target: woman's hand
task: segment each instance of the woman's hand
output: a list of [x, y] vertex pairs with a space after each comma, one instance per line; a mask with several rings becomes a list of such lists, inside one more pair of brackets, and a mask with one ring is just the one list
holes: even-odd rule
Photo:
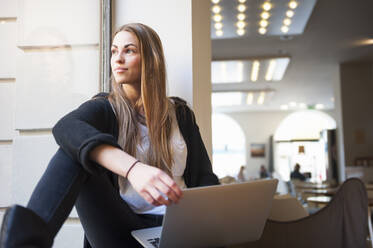
[[[156, 206], [163, 205], [169, 205], [172, 203], [178, 203], [178, 202], [182, 195], [182, 191], [174, 181], [164, 172], [158, 168], [141, 163], [137, 163], [131, 170], [127, 176], [129, 181], [137, 192], [149, 203]], [[165, 198], [166, 195], [168, 199]]]
[[[162, 205], [169, 205], [172, 203], [177, 203], [182, 195], [182, 192], [175, 182], [163, 171], [155, 167], [140, 163], [135, 164], [128, 174], [127, 170], [130, 168], [122, 166], [125, 164], [133, 164], [137, 159], [124, 152], [120, 149], [107, 144], [103, 144], [96, 147], [90, 154], [90, 159], [119, 175], [126, 175], [135, 190], [149, 203], [157, 206]], [[168, 199], [165, 199], [166, 195]]]

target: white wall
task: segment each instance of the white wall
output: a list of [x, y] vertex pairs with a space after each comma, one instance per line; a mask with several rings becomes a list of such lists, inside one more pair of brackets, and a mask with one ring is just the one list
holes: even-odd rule
[[[8, 18], [0, 26], [0, 102], [0, 193], [0, 216], [3, 216], [4, 208], [14, 204], [26, 205], [35, 186], [45, 169], [51, 157], [58, 148], [51, 134], [51, 129], [58, 119], [98, 92], [99, 82], [100, 0], [82, 0], [78, 1], [70, 0], [59, 1], [39, 0], [1, 0], [0, 5], [0, 18]], [[83, 230], [77, 218], [76, 211], [72, 211], [67, 223], [58, 234], [53, 247], [81, 247], [83, 243]]]
[[[269, 147], [269, 140], [270, 136], [274, 134], [280, 122], [290, 113], [286, 112], [242, 112], [232, 113], [226, 114], [235, 120], [239, 124], [243, 131], [245, 135], [246, 143], [245, 152], [246, 150], [246, 171], [248, 179], [253, 178], [259, 178], [259, 169], [261, 165], [265, 165], [268, 169], [269, 155], [268, 157]], [[262, 143], [266, 145], [265, 150], [265, 158], [252, 158], [250, 154], [250, 143]]]
[[[1, 56], [0, 63], [0, 120], [0, 187], [0, 207], [7, 207], [11, 202], [11, 186], [12, 164], [12, 148], [13, 150], [12, 140], [15, 135], [13, 118], [14, 112], [14, 96], [15, 70], [16, 66], [15, 62], [16, 52], [16, 34], [15, 29], [16, 25], [17, 9], [16, 1], [0, 1], [0, 18], [12, 18], [10, 21], [0, 24], [0, 52]], [[9, 58], [8, 62], [2, 58]], [[4, 211], [0, 211], [1, 215]]]
[[[17, 50], [15, 45], [16, 41], [16, 30], [17, 6], [16, 1], [8, 0], [4, 0], [0, 2], [0, 18], [11, 18], [7, 22], [0, 24], [0, 52], [1, 56], [0, 61], [0, 212], [1, 224], [4, 212], [4, 208], [10, 205], [12, 196], [11, 194], [12, 176], [13, 168], [12, 163], [13, 137], [17, 134], [14, 130], [14, 122], [13, 117], [14, 113], [15, 75], [16, 68], [15, 59]], [[4, 61], [4, 58], [9, 58], [9, 61]]]

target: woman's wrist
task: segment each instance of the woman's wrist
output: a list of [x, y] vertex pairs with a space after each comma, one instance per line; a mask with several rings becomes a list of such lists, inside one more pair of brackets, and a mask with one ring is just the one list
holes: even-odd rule
[[128, 169], [125, 176], [125, 179], [128, 179], [128, 176], [132, 169], [139, 163], [141, 162], [138, 160], [137, 160], [133, 163], [132, 164]]
[[134, 167], [138, 166], [139, 161], [119, 148], [104, 144], [102, 144], [91, 151], [90, 158], [92, 160], [115, 173], [125, 178], [128, 178], [129, 173]]

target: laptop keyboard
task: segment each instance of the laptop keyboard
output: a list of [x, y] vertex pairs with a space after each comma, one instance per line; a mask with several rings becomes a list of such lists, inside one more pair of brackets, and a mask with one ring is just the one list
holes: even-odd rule
[[159, 244], [160, 238], [153, 238], [146, 240], [148, 241], [154, 246], [152, 247], [158, 248], [159, 246]]

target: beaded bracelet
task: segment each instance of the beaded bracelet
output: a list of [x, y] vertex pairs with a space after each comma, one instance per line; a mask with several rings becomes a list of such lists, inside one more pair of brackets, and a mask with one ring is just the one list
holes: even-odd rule
[[126, 174], [125, 179], [127, 179], [127, 178], [129, 174], [129, 173], [134, 166], [139, 162], [141, 161], [137, 160], [129, 167], [129, 168]]

